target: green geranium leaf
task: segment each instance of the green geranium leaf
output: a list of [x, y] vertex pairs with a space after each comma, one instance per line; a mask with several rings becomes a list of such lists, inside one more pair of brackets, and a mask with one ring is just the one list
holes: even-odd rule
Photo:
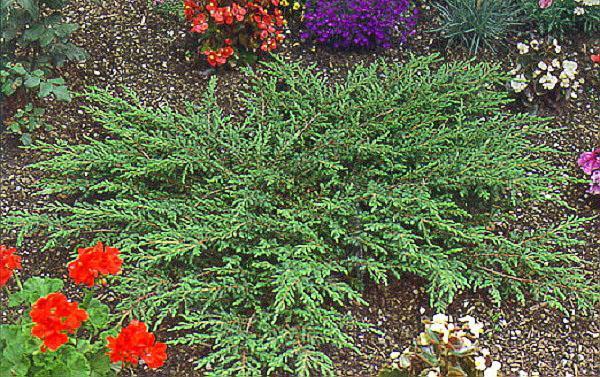
[[23, 290], [11, 294], [9, 298], [9, 306], [14, 307], [24, 303], [28, 304], [32, 304], [40, 298], [46, 296], [50, 293], [57, 292], [63, 288], [63, 280], [50, 278], [32, 277], [25, 281], [23, 285]]
[[39, 85], [41, 81], [40, 78], [32, 76], [31, 76], [24, 82], [24, 86], [27, 88], [31, 88], [35, 87]]

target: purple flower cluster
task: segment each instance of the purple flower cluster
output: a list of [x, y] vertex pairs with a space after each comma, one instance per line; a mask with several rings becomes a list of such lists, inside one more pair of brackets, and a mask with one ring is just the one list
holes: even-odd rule
[[307, 0], [304, 20], [305, 28], [302, 34], [302, 39], [313, 39], [318, 43], [329, 45], [338, 48], [372, 48], [377, 47], [390, 48], [395, 43], [404, 43], [408, 36], [414, 32], [416, 22], [417, 8], [412, 7], [409, 0]]
[[600, 194], [600, 148], [596, 148], [591, 152], [582, 153], [578, 160], [578, 164], [586, 174], [590, 175], [592, 180], [591, 185], [588, 192], [592, 194]]

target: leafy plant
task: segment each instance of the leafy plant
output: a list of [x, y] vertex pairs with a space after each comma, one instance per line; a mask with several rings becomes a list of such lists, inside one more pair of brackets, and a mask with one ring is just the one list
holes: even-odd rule
[[213, 67], [217, 67], [233, 61], [253, 62], [260, 51], [267, 52], [274, 51], [284, 38], [283, 31], [284, 21], [278, 0], [258, 0], [254, 1], [240, 0], [224, 0], [219, 1], [201, 0], [184, 0], [184, 16], [191, 25], [190, 32], [198, 37], [199, 53], [206, 56], [207, 62]]
[[[31, 133], [44, 125], [42, 118], [45, 113], [45, 109], [33, 106], [30, 102], [23, 108], [17, 110], [13, 117], [6, 121], [8, 131], [17, 134], [21, 134], [20, 139], [23, 145], [30, 145], [32, 141]], [[46, 125], [46, 130], [50, 130], [52, 128], [48, 125]]]
[[71, 34], [79, 27], [75, 24], [63, 22], [60, 10], [66, 5], [64, 0], [0, 0], [0, 22], [2, 26], [0, 37], [0, 82], [1, 88], [0, 99], [3, 103], [11, 99], [13, 103], [10, 107], [3, 107], [2, 111], [9, 111], [17, 116], [17, 121], [13, 120], [9, 125], [9, 130], [22, 134], [21, 139], [25, 144], [31, 140], [31, 131], [41, 124], [42, 113], [38, 110], [34, 117], [28, 117], [29, 123], [18, 122], [19, 115], [32, 112], [26, 108], [39, 107], [32, 95], [36, 91], [39, 99], [53, 95], [58, 101], [70, 101], [70, 95], [63, 78], [53, 76], [53, 67], [59, 67], [69, 60], [84, 60], [87, 56], [84, 50], [69, 41]]
[[70, 102], [71, 96], [63, 78], [46, 78], [46, 74], [42, 69], [37, 69], [31, 72], [26, 69], [21, 63], [16, 64], [8, 63], [5, 69], [0, 70], [1, 86], [2, 93], [8, 96], [12, 95], [21, 88], [25, 88], [27, 91], [36, 92], [39, 98], [44, 98], [53, 95], [56, 100]]
[[4, 59], [0, 63], [23, 61], [32, 64], [28, 68], [32, 70], [45, 64], [61, 67], [67, 60], [84, 60], [87, 56], [84, 50], [68, 41], [71, 35], [79, 26], [72, 23], [64, 23], [60, 11], [65, 5], [67, 1], [59, 0], [1, 0], [0, 5], [2, 25], [2, 34], [1, 48]]
[[549, 6], [542, 8], [538, 5], [538, 0], [519, 0], [521, 6], [529, 20], [534, 21], [537, 27], [545, 34], [552, 33], [564, 34], [570, 31], [579, 30], [592, 34], [600, 30], [600, 3], [596, 0], [557, 0], [552, 2]]
[[[151, 369], [162, 366], [166, 358], [166, 344], [155, 341], [154, 335], [147, 332], [145, 324], [134, 320], [115, 337], [117, 330], [105, 330], [109, 323], [109, 308], [93, 296], [93, 290], [87, 289], [82, 303], [72, 302], [59, 291], [63, 289], [63, 281], [59, 279], [35, 277], [29, 278], [22, 285], [16, 271], [21, 267], [21, 259], [16, 253], [16, 249], [0, 245], [0, 287], [5, 286], [13, 275], [19, 289], [8, 296], [8, 306], [13, 308], [22, 307], [28, 308], [15, 322], [0, 324], [0, 369], [12, 376], [114, 377], [125, 363], [137, 363], [141, 357]], [[118, 272], [121, 266], [118, 249], [105, 247], [100, 243], [94, 247], [80, 249], [78, 258], [69, 264], [69, 274], [76, 283], [84, 283], [91, 288], [97, 279], [104, 279], [106, 275]], [[85, 334], [76, 334], [82, 329]]]
[[[106, 354], [104, 341], [99, 338], [100, 330], [108, 324], [108, 307], [98, 301], [89, 297], [80, 310], [85, 309], [84, 313], [89, 313], [90, 318], [83, 327], [88, 333], [88, 338], [78, 337], [72, 338], [68, 343], [51, 352], [43, 349], [40, 353], [40, 341], [32, 333], [35, 323], [31, 319], [29, 310], [14, 324], [0, 324], [0, 368], [13, 376], [52, 376], [56, 375], [77, 377], [86, 376], [102, 377], [107, 376], [115, 376], [119, 368], [111, 368], [109, 359]], [[63, 282], [59, 279], [33, 277], [24, 282], [22, 289], [13, 293], [9, 297], [9, 307], [16, 307], [23, 305], [30, 307], [44, 297], [62, 297], [56, 293], [63, 288]]]
[[481, 47], [494, 50], [497, 43], [509, 33], [511, 29], [522, 23], [523, 15], [521, 9], [514, 0], [446, 0], [442, 2], [436, 2], [432, 4], [440, 13], [442, 20], [442, 25], [434, 31], [440, 31], [450, 44], [461, 44], [467, 47], [471, 52], [477, 53]]
[[526, 40], [517, 44], [518, 55], [511, 71], [513, 77], [510, 83], [510, 88], [516, 93], [521, 94], [530, 102], [541, 98], [552, 105], [556, 106], [565, 99], [577, 98], [582, 89], [582, 85], [585, 81], [583, 77], [579, 77], [579, 67], [576, 54], [565, 52], [556, 39], [548, 37], [540, 40], [534, 39], [530, 41]]
[[305, 30], [302, 35], [304, 39], [314, 39], [317, 43], [329, 45], [338, 48], [373, 48], [377, 47], [390, 48], [394, 45], [405, 42], [408, 36], [414, 32], [416, 21], [416, 12], [409, 0], [392, 0], [384, 2], [377, 0], [307, 0], [305, 7], [306, 9], [304, 18]]
[[181, 0], [148, 0], [150, 6], [159, 13], [182, 20], [184, 19], [183, 8]]
[[392, 353], [392, 364], [381, 371], [378, 377], [497, 377], [501, 367], [501, 363], [492, 359], [488, 349], [481, 349], [478, 344], [478, 340], [483, 331], [483, 325], [470, 316], [459, 318], [459, 323], [452, 323], [451, 318], [443, 314], [436, 314], [431, 321], [424, 321], [425, 328], [415, 340], [413, 345], [401, 353], [397, 352]]
[[196, 364], [208, 376], [260, 376], [282, 371], [299, 376], [332, 376], [334, 365], [323, 349], [356, 348], [345, 329], [367, 326], [348, 315], [347, 304], [365, 304], [361, 296], [362, 277], [380, 284], [408, 273], [424, 277], [432, 306], [443, 309], [460, 291], [476, 289], [488, 291], [495, 302], [507, 298], [544, 300], [550, 307], [563, 309], [562, 300], [569, 299], [586, 309], [598, 299], [598, 289], [571, 250], [584, 219], [571, 218], [550, 227], [533, 226], [527, 230], [511, 230], [509, 211], [532, 202], [562, 204], [557, 189], [570, 180], [564, 168], [556, 167], [541, 157], [552, 151], [531, 141], [533, 135], [547, 132], [550, 127], [531, 115], [506, 113], [507, 92], [494, 90], [509, 78], [496, 67], [483, 63], [460, 62], [442, 64], [438, 56], [414, 58], [402, 66], [383, 62], [355, 68], [343, 81], [333, 84], [313, 68], [276, 61], [255, 72], [246, 69], [252, 86], [240, 94], [239, 111], [227, 115], [215, 99], [216, 79], [212, 80], [200, 105], [188, 104], [184, 112], [145, 107], [133, 92], [121, 99], [97, 89], [90, 90], [88, 110], [111, 137], [79, 145], [38, 143], [35, 148], [48, 158], [31, 166], [44, 172], [40, 193], [70, 195], [69, 202], [47, 204], [40, 213], [17, 212], [2, 220], [7, 228], [16, 229], [22, 237], [35, 230], [48, 236], [48, 249], [80, 237], [102, 237], [120, 248], [131, 267], [114, 288], [123, 298], [118, 308], [173, 323], [174, 343], [209, 347]]
[[596, 148], [591, 151], [582, 153], [579, 157], [577, 161], [578, 164], [585, 174], [590, 176], [591, 181], [590, 186], [587, 192], [591, 194], [600, 195], [600, 148]]

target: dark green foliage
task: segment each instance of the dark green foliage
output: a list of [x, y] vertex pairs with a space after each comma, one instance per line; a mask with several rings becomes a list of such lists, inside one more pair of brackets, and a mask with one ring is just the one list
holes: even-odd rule
[[[31, 109], [40, 100], [51, 95], [58, 101], [70, 101], [70, 94], [64, 80], [60, 77], [56, 77], [54, 67], [61, 67], [67, 61], [82, 61], [88, 56], [84, 50], [70, 42], [71, 34], [79, 28], [77, 24], [63, 22], [61, 11], [66, 4], [65, 0], [0, 0], [0, 101], [7, 102], [11, 96], [18, 97], [17, 103], [26, 103]], [[7, 123], [10, 132], [21, 134], [21, 141], [26, 145], [32, 140], [31, 132], [43, 125], [41, 109], [27, 121], [22, 116]], [[2, 118], [19, 115], [17, 106], [9, 106], [11, 114], [2, 113]], [[2, 111], [9, 112], [3, 106]]]
[[2, 38], [1, 44], [2, 58], [1, 63], [5, 63], [4, 59], [14, 62], [23, 59], [33, 65], [32, 70], [44, 64], [49, 64], [53, 66], [62, 66], [66, 60], [83, 60], [86, 56], [85, 51], [71, 43], [69, 39], [72, 33], [78, 29], [78, 24], [64, 23], [60, 11], [67, 2], [63, 0], [0, 0], [0, 20], [2, 24], [1, 34]]
[[447, 0], [431, 4], [438, 9], [442, 18], [442, 26], [435, 31], [441, 31], [444, 37], [454, 44], [464, 44], [472, 53], [477, 53], [480, 48], [487, 48], [494, 50], [496, 45], [516, 26], [522, 23], [523, 15], [520, 8], [516, 4], [514, 0]]
[[215, 81], [210, 82], [205, 101], [182, 112], [144, 107], [132, 93], [122, 100], [97, 89], [88, 94], [94, 106], [88, 109], [111, 137], [82, 145], [38, 144], [49, 158], [33, 166], [46, 174], [40, 185], [43, 192], [72, 195], [71, 201], [46, 205], [42, 214], [20, 213], [4, 221], [25, 235], [38, 228], [50, 236], [48, 248], [64, 245], [64, 240], [101, 240], [121, 248], [128, 263], [116, 289], [125, 296], [121, 308], [133, 307], [135, 317], [178, 324], [176, 343], [212, 345], [212, 349], [197, 365], [212, 364], [207, 376], [260, 376], [283, 370], [299, 376], [330, 376], [332, 362], [323, 352], [324, 346], [354, 348], [345, 329], [362, 325], [347, 314], [349, 303], [362, 303], [359, 277], [381, 283], [408, 272], [425, 278], [432, 305], [441, 310], [462, 290], [485, 289], [497, 301], [506, 296], [524, 301], [526, 292], [558, 309], [567, 296], [587, 307], [596, 297], [577, 257], [567, 252], [582, 220], [571, 219], [550, 229], [533, 229], [521, 232], [489, 231], [491, 225], [508, 221], [507, 209], [533, 202], [558, 201], [556, 188], [568, 178], [539, 155], [549, 151], [530, 142], [530, 136], [547, 130], [536, 117], [506, 114], [501, 107], [510, 101], [493, 87], [505, 79], [497, 68], [481, 63], [449, 63], [435, 69], [437, 57], [422, 57], [400, 66], [383, 63], [357, 68], [337, 86], [298, 64], [273, 63], [248, 79], [254, 86], [243, 93], [242, 115], [227, 115], [214, 99]]

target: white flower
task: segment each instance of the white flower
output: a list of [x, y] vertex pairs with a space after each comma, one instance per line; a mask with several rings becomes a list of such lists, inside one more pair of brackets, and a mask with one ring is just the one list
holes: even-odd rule
[[557, 54], [561, 52], [562, 51], [562, 47], [558, 45], [556, 45], [554, 49], [555, 53], [557, 53]]
[[553, 59], [551, 63], [553, 67], [558, 68], [560, 68], [561, 64], [559, 60], [557, 59]]
[[432, 370], [428, 372], [427, 377], [438, 377], [440, 376], [439, 371], [439, 369], [435, 369], [437, 370]]
[[474, 358], [475, 368], [475, 369], [480, 370], [482, 371], [486, 369], [486, 358], [483, 356], [478, 356]]
[[481, 323], [474, 323], [470, 326], [470, 330], [473, 335], [477, 338], [479, 338], [479, 335], [483, 333], [484, 332], [483, 327], [485, 326]]
[[541, 73], [541, 71], [536, 69], [533, 73], [533, 76], [534, 78], [540, 75]]
[[546, 75], [541, 76], [539, 80], [540, 84], [542, 84], [545, 89], [550, 90], [554, 89], [554, 88], [558, 82], [558, 78], [549, 73], [545, 74]]
[[561, 80], [560, 86], [564, 88], [566, 88], [570, 86], [570, 81], [568, 79], [565, 79]]
[[537, 66], [540, 70], [547, 70], [548, 68], [547, 64], [545, 62], [541, 61], [540, 61]]
[[484, 377], [497, 377], [501, 367], [501, 363], [497, 361], [493, 361], [490, 367], [485, 370], [484, 373]]
[[470, 323], [475, 322], [475, 318], [469, 315], [465, 315], [467, 316], [460, 317], [459, 320], [461, 322], [466, 322]]
[[448, 316], [444, 314], [437, 314], [433, 316], [432, 320], [434, 323], [443, 324], [447, 323], [448, 321]]
[[400, 357], [401, 355], [401, 353], [397, 351], [395, 351], [391, 353], [390, 356], [391, 359], [394, 360]]
[[583, 15], [585, 12], [584, 8], [580, 7], [576, 7], [574, 10], [574, 14], [577, 15]]
[[517, 46], [517, 48], [520, 54], [527, 54], [529, 51], [529, 45], [522, 43], [518, 43]]
[[534, 39], [530, 43], [530, 45], [534, 50], [538, 50], [539, 48], [540, 42]]
[[577, 72], [578, 65], [577, 62], [568, 60], [564, 60], [562, 65], [563, 67], [563, 73], [568, 77], [571, 79], [574, 79]]
[[410, 367], [411, 366], [411, 362], [409, 357], [407, 355], [403, 355], [400, 357], [399, 364], [400, 367], [405, 369]]
[[488, 348], [482, 348], [480, 351], [480, 353], [484, 356], [490, 356], [491, 354]]
[[571, 92], [570, 94], [571, 98], [576, 99], [578, 96], [576, 92]]
[[528, 84], [528, 82], [524, 75], [520, 75], [516, 76], [513, 80], [511, 80], [510, 84], [513, 90], [517, 93], [519, 93], [523, 91], [527, 88]]
[[421, 332], [418, 337], [417, 340], [417, 344], [420, 346], [425, 346], [429, 345], [429, 341], [427, 335], [424, 333], [426, 332]]

